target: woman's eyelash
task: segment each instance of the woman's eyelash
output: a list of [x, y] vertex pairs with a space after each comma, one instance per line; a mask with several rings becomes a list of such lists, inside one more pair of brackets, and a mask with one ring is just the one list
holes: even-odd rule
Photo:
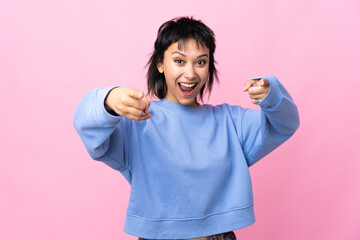
[[[197, 62], [197, 64], [201, 64], [202, 65], [206, 64], [206, 61], [205, 60], [201, 60]], [[177, 63], [184, 63], [184, 61], [180, 59], [173, 60]]]

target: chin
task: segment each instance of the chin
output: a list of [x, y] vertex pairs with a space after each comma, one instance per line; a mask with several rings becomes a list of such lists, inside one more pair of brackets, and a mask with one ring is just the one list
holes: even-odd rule
[[181, 99], [180, 104], [187, 106], [194, 106], [196, 105], [195, 100], [196, 99]]

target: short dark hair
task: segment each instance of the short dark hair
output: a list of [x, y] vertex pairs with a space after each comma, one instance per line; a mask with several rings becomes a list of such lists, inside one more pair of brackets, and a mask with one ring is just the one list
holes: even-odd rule
[[203, 95], [206, 90], [210, 96], [213, 85], [214, 79], [218, 82], [218, 73], [215, 66], [214, 52], [216, 47], [215, 40], [215, 34], [211, 29], [199, 20], [196, 20], [191, 17], [181, 17], [179, 18], [175, 18], [164, 23], [159, 28], [152, 55], [147, 64], [149, 66], [147, 74], [147, 81], [148, 93], [151, 97], [155, 96], [160, 99], [165, 98], [167, 91], [167, 87], [164, 74], [158, 71], [158, 64], [163, 62], [165, 52], [172, 43], [178, 42], [178, 47], [183, 47], [188, 39], [193, 39], [202, 46], [206, 46], [209, 50], [209, 73], [208, 80], [201, 89], [199, 95], [200, 95], [200, 99], [203, 103]]

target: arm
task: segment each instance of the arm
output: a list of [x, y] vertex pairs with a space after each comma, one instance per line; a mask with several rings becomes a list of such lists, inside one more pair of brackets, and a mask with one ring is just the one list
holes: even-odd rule
[[279, 146], [294, 134], [299, 126], [299, 115], [296, 106], [288, 92], [278, 80], [273, 76], [263, 76], [260, 78], [266, 78], [269, 83], [270, 89], [267, 95], [258, 104], [261, 108], [261, 110], [244, 109], [241, 114], [240, 126], [237, 127], [240, 129], [240, 140], [242, 144], [244, 153], [249, 167]]
[[129, 124], [131, 123], [129, 119], [140, 121], [149, 119], [152, 115], [148, 112], [150, 103], [144, 93], [135, 89], [127, 87], [116, 87], [114, 88], [101, 88], [92, 90], [85, 94], [75, 113], [73, 124], [91, 157], [95, 160], [101, 161], [113, 168], [121, 172], [130, 184], [131, 182], [131, 176], [129, 158], [129, 143], [130, 129]]
[[[95, 160], [102, 161], [114, 169], [121, 171], [126, 168], [128, 164], [123, 152], [124, 146], [123, 135], [119, 134], [122, 130], [123, 126], [119, 124], [121, 116], [115, 116], [110, 114], [105, 108], [104, 102], [106, 97], [112, 88], [99, 88], [87, 92], [76, 109], [73, 121], [74, 126], [86, 148], [90, 156]], [[116, 130], [118, 136], [112, 138], [112, 144], [119, 146], [110, 152], [108, 152], [111, 136]]]

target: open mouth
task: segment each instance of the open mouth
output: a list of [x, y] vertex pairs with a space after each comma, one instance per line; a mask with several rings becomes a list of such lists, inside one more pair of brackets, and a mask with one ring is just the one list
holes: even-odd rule
[[179, 82], [181, 83], [178, 83], [180, 89], [182, 93], [186, 96], [188, 96], [192, 94], [198, 83], [197, 82], [195, 83], [185, 83]]

